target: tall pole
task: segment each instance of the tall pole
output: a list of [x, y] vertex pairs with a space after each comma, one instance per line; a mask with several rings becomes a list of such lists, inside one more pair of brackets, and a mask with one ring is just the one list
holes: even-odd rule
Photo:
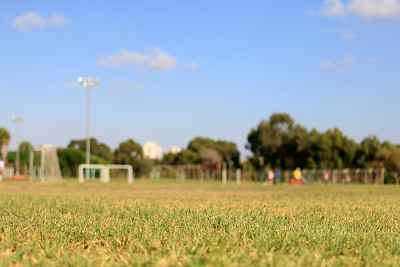
[[19, 175], [20, 174], [19, 169], [20, 171], [20, 160], [19, 145], [20, 141], [19, 140], [19, 122], [16, 123], [17, 127], [17, 146], [16, 163], [16, 175]]
[[11, 117], [14, 122], [16, 122], [17, 126], [17, 139], [16, 137], [17, 145], [16, 162], [16, 175], [19, 175], [20, 173], [20, 165], [19, 148], [19, 126], [20, 122], [23, 122], [24, 118], [20, 116], [11, 115], [13, 116]]
[[[90, 106], [91, 88], [94, 87], [98, 87], [99, 84], [98, 79], [90, 78], [86, 78], [80, 77], [79, 76], [78, 81], [82, 87], [87, 87], [87, 97], [88, 95], [87, 104], [87, 127], [86, 148], [86, 164], [90, 164]], [[90, 170], [90, 168], [86, 168], [85, 174], [86, 178], [89, 178]]]
[[[89, 85], [87, 88], [88, 95], [87, 112], [87, 130], [86, 147], [86, 164], [90, 164], [90, 102], [91, 88]], [[89, 178], [90, 170], [88, 167], [86, 170], [86, 178]]]

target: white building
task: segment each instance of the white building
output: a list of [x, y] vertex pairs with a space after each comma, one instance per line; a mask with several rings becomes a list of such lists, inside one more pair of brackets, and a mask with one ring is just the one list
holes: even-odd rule
[[163, 152], [161, 147], [155, 142], [146, 142], [143, 147], [143, 153], [145, 158], [155, 160], [161, 160], [163, 156]]
[[169, 153], [176, 154], [180, 152], [181, 152], [182, 149], [178, 147], [174, 146], [171, 146], [171, 147], [168, 152]]

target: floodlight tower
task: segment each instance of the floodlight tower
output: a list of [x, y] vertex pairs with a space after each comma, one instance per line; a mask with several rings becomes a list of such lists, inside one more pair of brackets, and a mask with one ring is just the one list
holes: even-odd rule
[[16, 175], [18, 175], [20, 174], [19, 169], [20, 171], [19, 147], [19, 124], [24, 121], [24, 118], [20, 116], [12, 115], [11, 117], [12, 121], [16, 123], [17, 127], [17, 139], [16, 137], [17, 145], [16, 162]]
[[[87, 103], [88, 101], [87, 108], [87, 129], [86, 150], [86, 164], [90, 164], [90, 102], [91, 88], [93, 87], [97, 87], [99, 86], [99, 82], [97, 78], [92, 78], [90, 77], [86, 78], [82, 77], [78, 77], [78, 81], [82, 87], [86, 87], [88, 90], [87, 89], [88, 94], [88, 98]], [[86, 170], [86, 178], [89, 178], [89, 174], [90, 170], [88, 167]]]

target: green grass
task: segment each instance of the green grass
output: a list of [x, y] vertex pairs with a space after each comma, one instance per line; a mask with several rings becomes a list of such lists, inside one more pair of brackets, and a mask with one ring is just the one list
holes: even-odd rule
[[258, 266], [275, 265], [296, 266], [300, 265], [315, 266], [370, 266], [383, 265], [400, 266], [400, 187], [392, 186], [350, 185], [271, 186], [263, 186], [259, 184], [230, 184], [223, 186], [218, 183], [200, 183], [194, 182], [178, 183], [169, 181], [157, 183], [137, 180], [134, 185], [118, 182], [106, 185], [95, 182], [79, 184], [75, 181], [69, 181], [59, 184], [18, 181], [3, 181], [0, 185], [0, 265], [35, 265], [39, 266], [80, 265], [146, 265], [165, 266], [169, 265], [198, 266]]

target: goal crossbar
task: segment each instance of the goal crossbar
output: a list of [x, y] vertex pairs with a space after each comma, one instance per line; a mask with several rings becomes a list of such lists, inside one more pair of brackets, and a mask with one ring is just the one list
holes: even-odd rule
[[95, 169], [99, 169], [100, 171], [100, 181], [104, 183], [109, 183], [110, 181], [110, 170], [113, 169], [126, 169], [127, 171], [127, 180], [129, 184], [133, 184], [134, 180], [133, 173], [133, 169], [131, 165], [122, 165], [116, 164], [112, 165], [96, 164], [81, 164], [80, 163], [78, 173], [79, 171], [79, 182], [83, 183], [84, 181], [84, 174], [83, 170], [86, 168]]
[[133, 184], [134, 180], [133, 173], [133, 169], [131, 165], [105, 165], [105, 178], [104, 182], [109, 183], [110, 181], [110, 170], [113, 169], [126, 169], [128, 173], [127, 174], [127, 179], [129, 184]]

